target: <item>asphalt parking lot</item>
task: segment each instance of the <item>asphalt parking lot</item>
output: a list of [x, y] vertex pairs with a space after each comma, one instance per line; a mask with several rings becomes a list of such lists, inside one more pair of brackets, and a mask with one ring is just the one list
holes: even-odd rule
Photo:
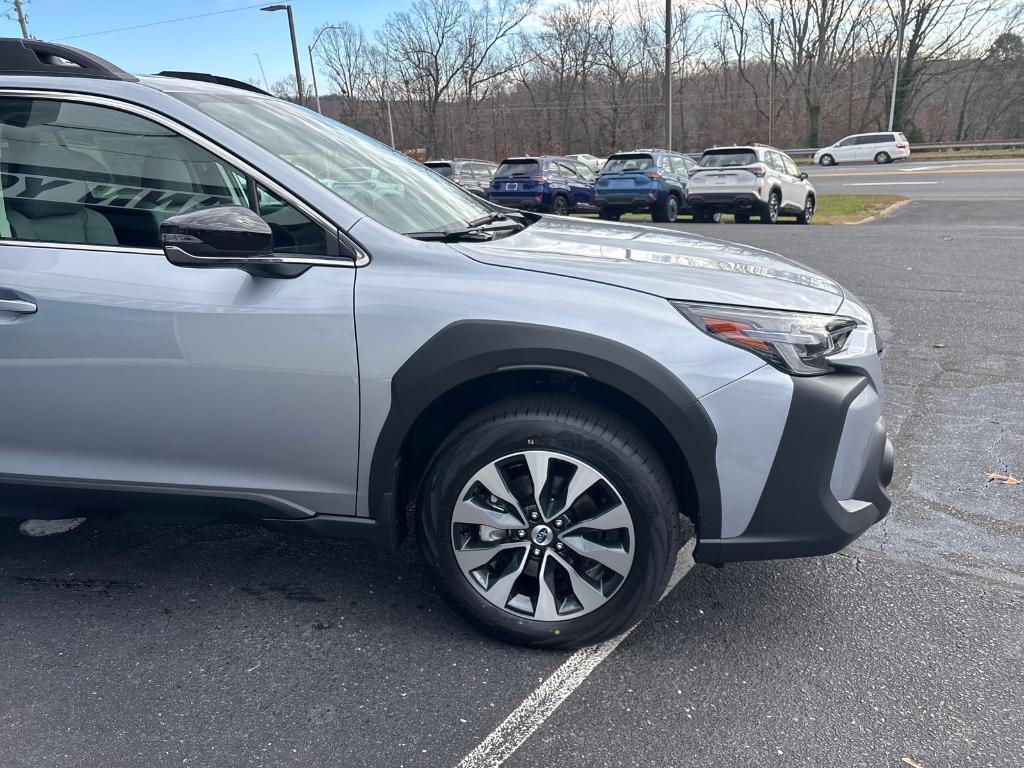
[[[676, 225], [789, 254], [839, 279], [873, 308], [886, 345], [887, 417], [897, 451], [893, 514], [843, 554], [818, 559], [692, 568], [646, 621], [613, 651], [505, 763], [510, 766], [711, 766], [1020, 767], [1024, 756], [1024, 487], [985, 482], [989, 471], [1024, 475], [1024, 355], [1019, 348], [1024, 302], [1020, 202], [991, 199], [951, 207], [939, 201], [917, 200], [887, 219], [856, 226]], [[39, 539], [20, 535], [11, 520], [0, 525], [0, 766], [456, 766], [570, 656], [504, 646], [479, 636], [444, 607], [410, 545], [397, 558], [352, 542], [306, 540], [243, 527], [127, 526], [93, 520], [65, 535]]]

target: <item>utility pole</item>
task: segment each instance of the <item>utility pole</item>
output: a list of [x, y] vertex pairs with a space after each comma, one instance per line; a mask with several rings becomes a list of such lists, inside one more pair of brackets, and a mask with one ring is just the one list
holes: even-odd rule
[[282, 10], [286, 10], [288, 21], [290, 34], [297, 91], [297, 103], [304, 106], [304, 93], [303, 89], [298, 48], [296, 39], [292, 6], [289, 4], [274, 4], [262, 8], [259, 10], [271, 12]]
[[313, 50], [323, 33], [330, 29], [340, 29], [339, 25], [326, 25], [321, 28], [308, 48], [311, 71], [312, 81], [317, 112], [323, 114], [316, 78], [314, 61], [313, 56]]
[[900, 64], [903, 44], [903, 38], [906, 14], [905, 5], [905, 0], [901, 0], [900, 5], [900, 15], [897, 21], [897, 43], [894, 55], [894, 69], [892, 90], [888, 124], [888, 131], [894, 130], [894, 120]]
[[17, 17], [21, 29], [22, 37], [28, 39], [31, 37], [28, 32], [27, 21], [23, 7], [23, 0], [12, 0], [12, 5]]
[[671, 0], [665, 0], [665, 55], [664, 88], [665, 110], [665, 149], [672, 150], [672, 43], [671, 39], [672, 29], [672, 11]]
[[775, 117], [774, 106], [774, 95], [776, 75], [776, 52], [775, 19], [769, 19], [770, 49], [769, 101], [768, 145], [774, 146], [774, 121]]

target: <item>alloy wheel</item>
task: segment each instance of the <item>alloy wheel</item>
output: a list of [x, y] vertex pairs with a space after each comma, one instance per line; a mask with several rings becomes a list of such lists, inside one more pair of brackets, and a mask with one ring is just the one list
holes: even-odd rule
[[554, 199], [552, 206], [552, 212], [556, 215], [568, 215], [568, 204], [564, 197], [559, 196]]
[[487, 464], [473, 475], [460, 492], [452, 514], [451, 539], [457, 565], [473, 588], [492, 604], [511, 614], [539, 621], [558, 621], [582, 616], [604, 606], [626, 580], [632, 566], [635, 543], [633, 520], [622, 497], [607, 478], [587, 463], [564, 453], [536, 450], [509, 455]]

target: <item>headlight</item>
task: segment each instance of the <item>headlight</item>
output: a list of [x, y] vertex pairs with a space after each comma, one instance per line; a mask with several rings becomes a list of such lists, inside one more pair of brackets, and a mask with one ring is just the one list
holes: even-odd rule
[[784, 372], [804, 376], [824, 374], [832, 370], [826, 358], [844, 348], [850, 334], [858, 323], [850, 317], [792, 312], [733, 306], [700, 304], [674, 301], [673, 306], [702, 331], [725, 342], [753, 352]]

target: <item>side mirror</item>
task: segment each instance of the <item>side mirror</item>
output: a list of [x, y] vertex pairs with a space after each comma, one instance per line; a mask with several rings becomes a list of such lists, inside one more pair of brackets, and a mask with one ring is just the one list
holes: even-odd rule
[[308, 266], [285, 263], [273, 255], [273, 235], [270, 225], [249, 208], [230, 205], [218, 205], [188, 212], [168, 218], [161, 225], [160, 232], [165, 256], [170, 263], [176, 266], [190, 268], [236, 268], [261, 277], [294, 277], [307, 270]]
[[809, 177], [807, 173], [805, 172], [800, 172], [799, 175], [799, 179], [801, 180], [805, 180]]

